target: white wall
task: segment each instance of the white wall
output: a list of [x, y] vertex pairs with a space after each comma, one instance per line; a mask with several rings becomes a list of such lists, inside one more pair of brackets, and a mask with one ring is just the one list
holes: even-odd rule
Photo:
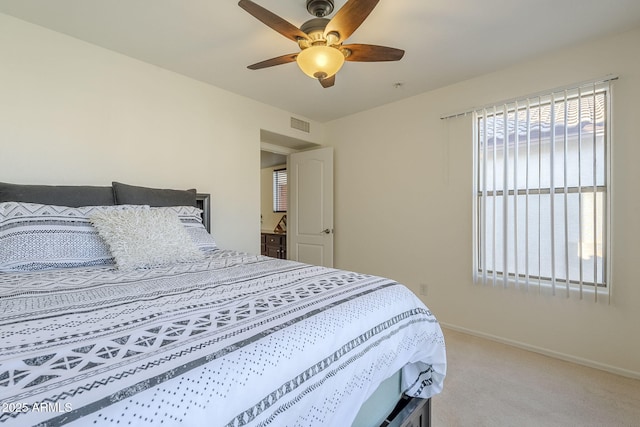
[[[480, 334], [628, 375], [640, 377], [640, 282], [637, 265], [640, 252], [640, 213], [638, 119], [640, 114], [640, 29], [631, 32], [596, 41], [532, 60], [517, 66], [328, 123], [326, 130], [327, 143], [335, 147], [335, 263], [339, 267], [392, 277], [407, 284], [418, 293], [422, 283], [429, 286], [425, 301], [443, 323]], [[472, 285], [472, 134], [439, 119], [445, 114], [604, 76], [610, 73], [619, 74], [613, 96], [613, 297], [610, 304], [571, 300], [497, 288]]]
[[[260, 128], [297, 138], [301, 136], [289, 127], [291, 114], [55, 32], [0, 14], [0, 181], [19, 183], [78, 184], [109, 185], [114, 180], [132, 184], [166, 188], [195, 188], [212, 195], [212, 231], [220, 246], [255, 252], [259, 252], [260, 214]], [[322, 126], [312, 122], [313, 135], [304, 134], [306, 139], [322, 141]]]

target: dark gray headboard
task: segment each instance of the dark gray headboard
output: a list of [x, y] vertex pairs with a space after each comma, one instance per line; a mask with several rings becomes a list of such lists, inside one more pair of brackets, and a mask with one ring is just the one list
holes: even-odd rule
[[[135, 186], [113, 182], [111, 186], [64, 186], [42, 185], [27, 185], [6, 183], [0, 182], [0, 202], [12, 201], [74, 207], [87, 206], [108, 206], [118, 204], [141, 204], [155, 206], [167, 206], [190, 205], [196, 206], [203, 210], [203, 224], [210, 233], [210, 195], [205, 193], [196, 193], [196, 189], [186, 190], [177, 190], [159, 189]], [[122, 200], [118, 200], [116, 190], [120, 190], [120, 195]]]
[[101, 187], [93, 186], [64, 186], [42, 185], [27, 185], [6, 183], [0, 182], [0, 202], [13, 201], [75, 207], [86, 206], [109, 206], [115, 204], [112, 187], [110, 186]]

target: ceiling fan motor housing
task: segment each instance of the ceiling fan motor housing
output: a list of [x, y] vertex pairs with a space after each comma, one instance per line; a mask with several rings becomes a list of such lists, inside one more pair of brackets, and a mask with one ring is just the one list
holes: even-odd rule
[[334, 8], [334, 4], [333, 0], [307, 0], [306, 5], [308, 12], [312, 15], [318, 17], [324, 17], [328, 15], [332, 12]]
[[324, 37], [324, 30], [329, 22], [328, 18], [314, 18], [309, 20], [300, 26], [300, 30], [306, 34], [313, 39], [315, 34], [320, 32], [320, 37]]

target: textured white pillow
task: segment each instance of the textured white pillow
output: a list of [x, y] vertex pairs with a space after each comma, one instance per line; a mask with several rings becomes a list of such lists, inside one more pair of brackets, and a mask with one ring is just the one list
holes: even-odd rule
[[91, 215], [90, 220], [97, 229], [99, 234], [107, 243], [119, 269], [124, 270], [155, 267], [169, 264], [198, 261], [204, 259], [204, 254], [196, 247], [176, 214], [168, 210], [125, 210], [123, 211], [102, 212]]

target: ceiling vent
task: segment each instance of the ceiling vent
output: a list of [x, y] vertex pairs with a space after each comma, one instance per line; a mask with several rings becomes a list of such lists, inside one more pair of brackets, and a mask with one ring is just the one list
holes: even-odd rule
[[299, 130], [308, 133], [310, 132], [310, 123], [293, 117], [291, 117], [291, 128]]

